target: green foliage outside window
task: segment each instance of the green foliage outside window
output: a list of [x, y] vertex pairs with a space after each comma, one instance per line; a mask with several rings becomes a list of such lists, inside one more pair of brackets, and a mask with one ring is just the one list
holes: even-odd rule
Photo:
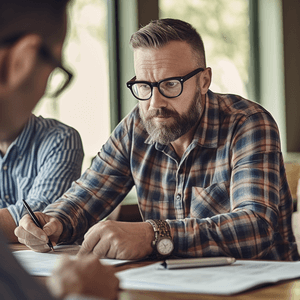
[[168, 17], [180, 19], [189, 22], [195, 27], [202, 37], [205, 45], [207, 66], [212, 67], [213, 75], [213, 81], [212, 90], [216, 92], [229, 93], [237, 93], [247, 98], [249, 58], [250, 45], [249, 40], [249, 7], [248, 0], [172, 0], [159, 0], [160, 12], [160, 18], [164, 18]]

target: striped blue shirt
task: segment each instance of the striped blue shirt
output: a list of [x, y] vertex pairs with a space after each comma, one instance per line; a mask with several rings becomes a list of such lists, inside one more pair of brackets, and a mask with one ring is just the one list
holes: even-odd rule
[[7, 208], [17, 225], [22, 217], [26, 212], [23, 206], [22, 199], [26, 199], [28, 203], [34, 211], [42, 211], [46, 206], [54, 201], [58, 198], [68, 189], [72, 182], [80, 176], [83, 157], [83, 147], [79, 133], [74, 129], [54, 119], [46, 119], [32, 115], [21, 133], [17, 138], [10, 146], [4, 157], [0, 157], [0, 208]]

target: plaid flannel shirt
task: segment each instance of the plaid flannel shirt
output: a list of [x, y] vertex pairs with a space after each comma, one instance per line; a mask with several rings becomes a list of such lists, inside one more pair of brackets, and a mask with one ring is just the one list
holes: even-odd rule
[[88, 228], [109, 214], [124, 198], [135, 184], [139, 206], [143, 219], [164, 219], [169, 223], [174, 243], [174, 254], [191, 257], [212, 256], [232, 256], [236, 258], [283, 260], [299, 260], [298, 252], [291, 226], [291, 218], [293, 209], [291, 196], [286, 178], [277, 125], [270, 114], [259, 105], [235, 95], [227, 95], [215, 94], [209, 91], [206, 96], [205, 109], [191, 143], [181, 158], [174, 151], [171, 145], [163, 145], [151, 141], [141, 122], [138, 104], [133, 110], [116, 128], [90, 167], [62, 198], [46, 208], [45, 212], [59, 218], [64, 225], [64, 231], [60, 241], [74, 241], [85, 233]]

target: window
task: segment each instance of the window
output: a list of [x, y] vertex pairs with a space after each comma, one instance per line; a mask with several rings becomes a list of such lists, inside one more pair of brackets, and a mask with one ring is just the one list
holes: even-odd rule
[[160, 18], [174, 18], [183, 20], [193, 25], [202, 37], [205, 46], [207, 66], [212, 67], [212, 79], [211, 90], [215, 92], [226, 93], [233, 93], [248, 98], [249, 92], [249, 59], [250, 48], [249, 35], [249, 5], [247, 0], [216, 0], [212, 1], [208, 0], [159, 0]]
[[64, 123], [73, 127], [78, 130], [81, 136], [85, 153], [82, 171], [90, 166], [91, 160], [99, 151], [107, 139], [110, 133], [110, 125], [109, 102], [108, 51], [106, 32], [106, 28], [107, 8], [105, 0], [76, 0], [71, 2], [68, 10], [69, 16], [68, 30], [63, 52], [63, 58], [64, 64], [72, 70], [75, 76], [69, 88], [56, 99], [48, 98], [44, 97], [37, 106], [34, 113], [45, 117], [57, 119]]

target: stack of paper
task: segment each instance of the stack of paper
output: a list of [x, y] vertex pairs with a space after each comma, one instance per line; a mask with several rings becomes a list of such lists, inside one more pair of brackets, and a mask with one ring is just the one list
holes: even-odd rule
[[[76, 259], [76, 255], [80, 248], [80, 246], [76, 245], [64, 245], [60, 246], [54, 246], [55, 251], [53, 252], [43, 253], [35, 252], [31, 250], [25, 250], [17, 251], [13, 252], [14, 256], [25, 269], [30, 274], [36, 276], [50, 276], [52, 272], [59, 260], [62, 254], [68, 254], [71, 259]], [[127, 260], [105, 259], [100, 259], [102, 264], [115, 265], [119, 265], [130, 261]]]
[[234, 264], [226, 266], [180, 269], [169, 270], [160, 268], [158, 264], [151, 265], [140, 268], [127, 270], [117, 273], [120, 283], [122, 289], [128, 289], [162, 291], [196, 293], [223, 295], [229, 295], [239, 293], [254, 287], [271, 283], [275, 283], [279, 281], [296, 278], [300, 277], [300, 262], [285, 262], [263, 261], [249, 261], [237, 260]]
[[[254, 261], [238, 260], [231, 265], [210, 267], [204, 267], [181, 269], [166, 269], [160, 267], [161, 263], [157, 263], [143, 267], [131, 269], [117, 273], [120, 283], [120, 288], [128, 289], [162, 291], [226, 295], [236, 294], [255, 287], [280, 281], [289, 279], [300, 278], [300, 262]], [[55, 246], [55, 252], [43, 253], [39, 253], [29, 250], [13, 252], [15, 256], [23, 266], [31, 275], [42, 276], [50, 276], [52, 271], [62, 253], [72, 254], [74, 258], [80, 246]], [[125, 260], [103, 259], [99, 260], [104, 264], [117, 265], [130, 261]]]

